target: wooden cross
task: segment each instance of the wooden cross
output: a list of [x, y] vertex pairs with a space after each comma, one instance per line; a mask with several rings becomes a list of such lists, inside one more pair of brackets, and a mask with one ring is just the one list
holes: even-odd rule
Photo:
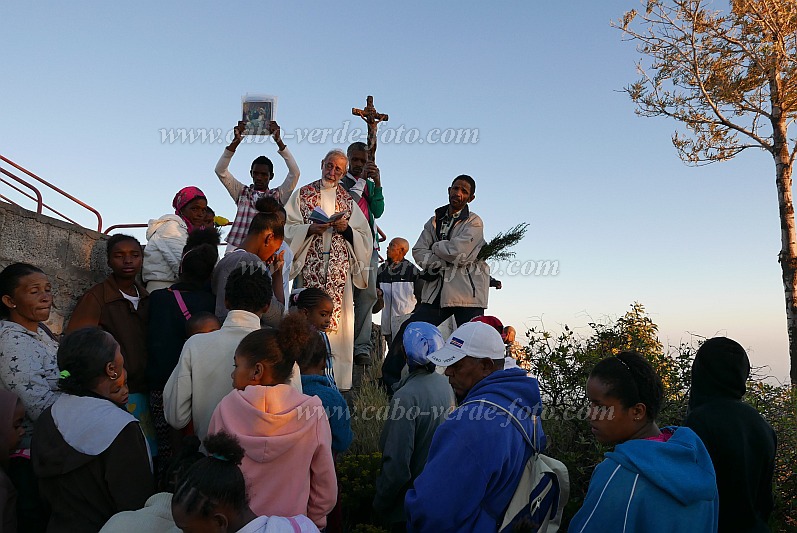
[[368, 95], [367, 98], [367, 106], [363, 109], [352, 108], [352, 114], [360, 117], [367, 123], [367, 149], [370, 161], [375, 161], [375, 154], [377, 146], [376, 132], [378, 124], [382, 121], [390, 120], [387, 114], [378, 113], [373, 104], [373, 96]]

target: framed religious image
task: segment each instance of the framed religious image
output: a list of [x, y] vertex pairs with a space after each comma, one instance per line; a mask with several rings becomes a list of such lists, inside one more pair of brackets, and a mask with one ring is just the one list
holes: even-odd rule
[[242, 120], [246, 122], [245, 134], [250, 135], [269, 135], [268, 124], [270, 121], [275, 120], [276, 112], [277, 96], [248, 93], [242, 97]]

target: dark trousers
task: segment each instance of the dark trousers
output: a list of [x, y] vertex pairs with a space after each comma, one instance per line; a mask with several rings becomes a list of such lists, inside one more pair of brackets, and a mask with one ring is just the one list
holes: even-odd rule
[[484, 313], [484, 309], [476, 307], [450, 307], [442, 308], [438, 305], [422, 303], [416, 309], [410, 317], [404, 322], [399, 330], [393, 335], [393, 339], [382, 367], [382, 382], [389, 396], [392, 396], [393, 385], [401, 379], [401, 372], [406, 362], [406, 358], [403, 346], [403, 336], [405, 328], [412, 322], [427, 322], [437, 327], [453, 315], [458, 327], [463, 324]]

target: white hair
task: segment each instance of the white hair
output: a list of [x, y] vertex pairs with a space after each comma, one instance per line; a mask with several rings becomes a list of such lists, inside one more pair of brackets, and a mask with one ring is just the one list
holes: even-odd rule
[[339, 149], [333, 149], [328, 152], [322, 161], [325, 162], [332, 157], [336, 158], [340, 158], [346, 160], [346, 165], [348, 168], [348, 157], [345, 152]]

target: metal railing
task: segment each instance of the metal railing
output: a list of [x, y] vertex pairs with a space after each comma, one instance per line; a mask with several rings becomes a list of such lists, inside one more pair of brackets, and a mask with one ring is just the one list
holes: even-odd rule
[[[0, 173], [8, 177], [32, 190], [35, 195], [35, 197], [22, 190], [2, 177], [0, 177], [0, 181], [9, 186], [26, 197], [36, 202], [36, 212], [42, 215], [43, 207], [63, 219], [71, 223], [82, 226], [81, 224], [48, 205], [43, 200], [42, 195], [38, 188], [24, 179], [5, 169], [0, 168]], [[97, 231], [102, 233], [102, 218], [100, 214], [96, 209], [19, 165], [0, 154], [0, 161], [4, 162], [49, 188], [94, 214], [97, 218]], [[1, 194], [0, 196], [3, 200], [14, 205], [19, 205]]]

